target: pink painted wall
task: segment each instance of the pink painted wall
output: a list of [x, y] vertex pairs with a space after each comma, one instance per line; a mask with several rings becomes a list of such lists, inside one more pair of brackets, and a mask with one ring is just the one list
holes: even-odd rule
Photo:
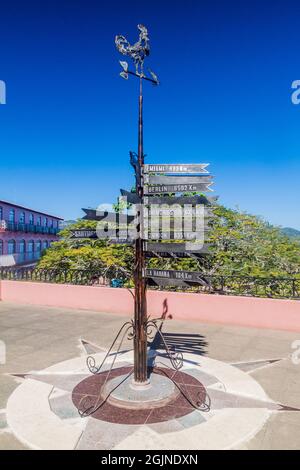
[[[182, 293], [148, 290], [148, 312], [154, 317], [160, 317], [166, 309], [167, 315], [171, 315], [174, 320], [197, 321], [207, 323], [217, 323], [260, 328], [267, 328], [294, 331], [300, 331], [300, 302], [293, 300], [281, 300], [245, 297], [202, 294]], [[133, 311], [133, 299], [132, 292], [127, 289], [117, 289], [106, 287], [95, 287], [13, 281], [0, 281], [0, 300], [25, 304], [93, 310], [115, 314], [132, 315]]]

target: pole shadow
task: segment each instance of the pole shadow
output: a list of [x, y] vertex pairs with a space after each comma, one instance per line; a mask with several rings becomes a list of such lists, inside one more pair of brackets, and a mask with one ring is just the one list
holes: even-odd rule
[[[175, 333], [163, 332], [162, 330], [166, 319], [172, 319], [172, 315], [168, 313], [169, 311], [167, 299], [164, 298], [162, 314], [160, 318], [161, 322], [156, 333], [151, 341], [148, 341], [149, 352], [148, 367], [148, 374], [152, 371], [155, 363], [155, 359], [157, 355], [169, 356], [164, 343], [165, 342], [170, 352], [184, 355], [186, 353], [202, 356], [207, 355], [208, 343], [205, 337], [201, 334], [187, 333]], [[158, 353], [158, 350], [163, 350], [163, 353]]]

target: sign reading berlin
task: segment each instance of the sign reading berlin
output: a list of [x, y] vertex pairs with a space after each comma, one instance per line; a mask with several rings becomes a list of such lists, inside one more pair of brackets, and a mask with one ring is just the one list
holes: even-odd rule
[[187, 181], [186, 183], [178, 184], [151, 185], [145, 186], [144, 190], [145, 194], [164, 194], [182, 192], [200, 192], [213, 191], [209, 188], [212, 183], [190, 183]]

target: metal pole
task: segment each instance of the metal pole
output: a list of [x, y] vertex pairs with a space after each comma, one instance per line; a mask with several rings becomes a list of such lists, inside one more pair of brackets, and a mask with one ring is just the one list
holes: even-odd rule
[[134, 335], [134, 382], [140, 385], [148, 383], [147, 364], [147, 316], [146, 293], [146, 281], [144, 275], [145, 268], [144, 245], [143, 237], [144, 233], [143, 212], [143, 187], [142, 183], [144, 159], [143, 146], [143, 80], [147, 80], [155, 85], [159, 84], [158, 77], [149, 69], [151, 78], [146, 76], [143, 65], [145, 58], [150, 54], [150, 48], [147, 28], [141, 24], [138, 25], [139, 35], [139, 41], [131, 45], [123, 35], [117, 35], [115, 38], [115, 43], [119, 52], [132, 58], [135, 65], [135, 72], [128, 70], [128, 63], [125, 61], [119, 61], [123, 70], [119, 75], [127, 81], [129, 74], [139, 78], [139, 107], [138, 130], [138, 164], [134, 165], [136, 174], [136, 192], [139, 197], [140, 205], [139, 224], [140, 234], [135, 243], [135, 263], [134, 278], [135, 282]]
[[[147, 345], [146, 322], [147, 316], [146, 293], [146, 284], [144, 276], [145, 262], [143, 246], [143, 239], [141, 235], [135, 242], [135, 315], [134, 319], [135, 327], [134, 350], [134, 381], [141, 385], [148, 383], [147, 368]], [[143, 199], [142, 172], [144, 163], [143, 144], [143, 102], [142, 77], [140, 77], [139, 92], [139, 107], [138, 130], [138, 166], [136, 169], [139, 173], [136, 184], [136, 191], [139, 196], [141, 201], [139, 222], [140, 226], [140, 233], [143, 234]]]

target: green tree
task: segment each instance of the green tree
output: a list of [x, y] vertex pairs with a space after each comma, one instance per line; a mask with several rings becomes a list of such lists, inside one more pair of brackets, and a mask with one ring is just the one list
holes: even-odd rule
[[[211, 223], [211, 230], [207, 242], [211, 244], [210, 255], [204, 255], [197, 259], [192, 258], [168, 259], [151, 258], [148, 262], [149, 267], [168, 269], [195, 270], [200, 271], [207, 275], [227, 275], [273, 277], [300, 277], [300, 241], [290, 239], [279, 228], [272, 226], [261, 218], [236, 210], [229, 209], [217, 204], [214, 208], [215, 217]], [[111, 244], [102, 240], [72, 240], [71, 235], [71, 230], [83, 228], [91, 229], [96, 228], [97, 222], [80, 220], [60, 232], [61, 241], [55, 243], [45, 253], [38, 264], [39, 268], [63, 270], [72, 269], [95, 270], [113, 266], [119, 267], [131, 276], [134, 260], [133, 247], [125, 245]]]
[[125, 275], [131, 276], [133, 261], [133, 250], [130, 246], [118, 244], [111, 244], [104, 240], [72, 239], [71, 234], [72, 230], [84, 229], [96, 229], [97, 222], [84, 220], [79, 219], [76, 223], [69, 226], [60, 232], [61, 240], [52, 244], [51, 248], [46, 251], [40, 260], [37, 267], [40, 269], [49, 269], [57, 271], [74, 270], [86, 270], [92, 272], [96, 272], [105, 268], [116, 267]]

